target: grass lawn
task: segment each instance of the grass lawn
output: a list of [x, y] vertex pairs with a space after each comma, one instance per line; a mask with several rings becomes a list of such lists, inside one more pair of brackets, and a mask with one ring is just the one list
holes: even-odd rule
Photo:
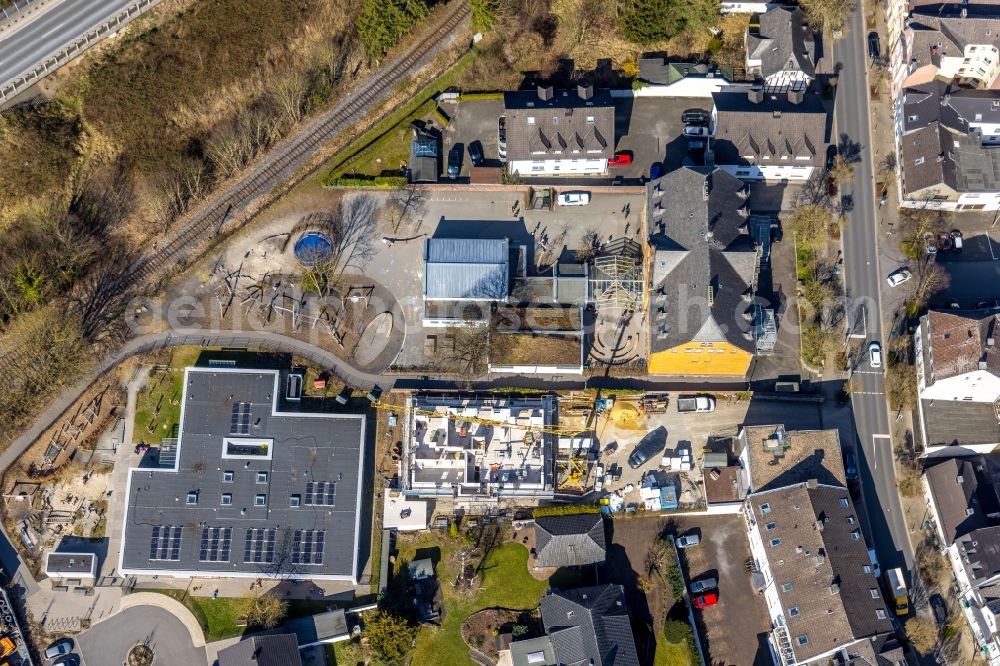
[[[208, 642], [241, 635], [246, 628], [238, 622], [244, 600], [240, 598], [221, 597], [217, 598], [187, 595], [183, 590], [157, 589], [148, 591], [164, 594], [181, 602], [192, 612], [200, 624]], [[285, 619], [290, 620], [326, 611], [331, 604], [325, 601], [313, 600], [289, 600], [287, 613]]]
[[655, 666], [689, 666], [692, 662], [689, 647], [683, 643], [671, 643], [667, 642], [661, 631], [657, 639], [657, 644], [654, 662]]
[[426, 533], [413, 540], [400, 540], [398, 562], [403, 563], [413, 560], [418, 550], [440, 548], [440, 560], [436, 565], [444, 596], [445, 616], [441, 627], [424, 626], [420, 629], [411, 658], [412, 664], [441, 664], [458, 665], [471, 663], [466, 646], [461, 636], [461, 624], [475, 611], [490, 607], [502, 607], [514, 609], [530, 609], [536, 607], [548, 584], [531, 577], [527, 570], [528, 551], [519, 544], [508, 542], [497, 548], [486, 562], [479, 589], [475, 596], [467, 597], [456, 594], [449, 582], [456, 579], [458, 570], [451, 556], [461, 546], [457, 540]]
[[179, 424], [183, 383], [183, 369], [194, 364], [203, 349], [199, 347], [177, 347], [173, 349], [168, 371], [151, 373], [147, 385], [138, 393], [133, 432], [133, 443], [144, 441], [151, 444], [158, 444], [163, 437], [170, 437], [175, 425]]
[[335, 156], [318, 172], [334, 178], [349, 172], [377, 176], [384, 170], [398, 170], [400, 161], [409, 159], [409, 124], [412, 120], [431, 117], [436, 105], [432, 98], [440, 92], [454, 86], [477, 55], [472, 51], [461, 57], [454, 66], [411, 97], [409, 101], [370, 129]]

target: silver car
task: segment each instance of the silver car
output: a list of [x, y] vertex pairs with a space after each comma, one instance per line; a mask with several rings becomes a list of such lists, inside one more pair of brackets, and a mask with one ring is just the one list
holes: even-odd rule
[[709, 577], [693, 581], [689, 587], [690, 594], [699, 594], [707, 590], [715, 588], [719, 585], [715, 578]]
[[675, 544], [677, 548], [687, 548], [696, 546], [700, 544], [700, 539], [697, 534], [693, 534], [680, 537], [676, 539]]
[[585, 191], [572, 191], [559, 194], [558, 199], [559, 206], [579, 206], [586, 205], [590, 202], [591, 194]]

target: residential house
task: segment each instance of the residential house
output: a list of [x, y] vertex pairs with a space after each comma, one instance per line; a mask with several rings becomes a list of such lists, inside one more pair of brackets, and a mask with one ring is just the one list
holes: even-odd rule
[[899, 110], [897, 137], [897, 149], [900, 178], [901, 204], [907, 207], [924, 207], [948, 210], [997, 210], [1000, 206], [1000, 91], [961, 88], [935, 80], [906, 87], [897, 103]]
[[462, 506], [485, 506], [507, 498], [545, 499], [554, 497], [554, 458], [555, 436], [543, 430], [556, 423], [557, 401], [550, 396], [513, 396], [509, 397], [450, 395], [412, 394], [408, 400], [404, 434], [402, 473], [404, 495], [420, 497], [449, 497]]
[[413, 136], [411, 143], [410, 155], [407, 170], [408, 179], [410, 183], [434, 183], [438, 181], [440, 165], [439, 160], [439, 140], [437, 136], [423, 127], [415, 124], [412, 127]]
[[922, 438], [929, 453], [957, 455], [975, 452], [988, 453], [1000, 443], [1000, 348], [997, 343], [1000, 332], [1000, 315], [996, 310], [974, 311], [950, 310], [944, 311], [932, 310], [921, 318], [920, 325], [914, 333], [919, 414]]
[[603, 562], [606, 556], [606, 547], [603, 516], [599, 513], [566, 515], [540, 517], [535, 520], [535, 566], [542, 568], [581, 566]]
[[811, 90], [792, 89], [785, 93], [766, 92], [759, 88], [732, 88], [713, 94], [714, 105], [711, 124], [714, 136], [714, 158], [716, 166], [741, 179], [749, 181], [804, 181], [810, 179], [815, 169], [823, 169], [828, 135], [826, 110], [819, 95]]
[[366, 531], [371, 510], [364, 495], [366, 424], [365, 414], [302, 412], [299, 403], [287, 400], [283, 373], [277, 370], [207, 367], [189, 367], [184, 370], [181, 419], [176, 439], [166, 438], [160, 448], [158, 468], [129, 469], [123, 501], [125, 505], [118, 569], [124, 575], [170, 577], [265, 578], [358, 581], [367, 558], [370, 536]]
[[[760, 338], [767, 334], [776, 334], [776, 328], [757, 334], [755, 323], [768, 318], [767, 309], [755, 301], [760, 273], [768, 265], [762, 261], [761, 245], [754, 241], [753, 220], [749, 213], [748, 186], [722, 169], [708, 170], [683, 167], [647, 184], [647, 213], [652, 234], [649, 241], [653, 249], [649, 369], [649, 374], [699, 376], [745, 376], [757, 351]], [[769, 241], [770, 222], [768, 218], [765, 224]]]
[[825, 485], [844, 487], [846, 479], [839, 433], [836, 429], [818, 430], [786, 430], [783, 425], [742, 426], [737, 437], [737, 445], [740, 449], [739, 460], [745, 479], [742, 484], [751, 494], [814, 480]]
[[902, 32], [901, 59], [905, 56], [905, 62], [898, 62], [905, 70], [902, 88], [914, 82], [932, 79], [959, 86], [984, 89], [993, 88], [1000, 70], [1000, 10], [990, 3], [967, 4], [949, 3], [911, 3], [912, 7]]
[[504, 112], [506, 132], [506, 155], [510, 171], [523, 177], [540, 176], [556, 176], [607, 175], [608, 163], [614, 152], [615, 142], [614, 102], [609, 91], [582, 84], [574, 90], [555, 91], [552, 87], [541, 86], [536, 91], [514, 91], [504, 93]]
[[955, 575], [960, 606], [978, 644], [991, 664], [1000, 663], [1000, 547], [1000, 500], [996, 483], [999, 460], [994, 457], [973, 456], [947, 459], [928, 465], [923, 474], [924, 492], [932, 522]]
[[762, 79], [765, 93], [782, 93], [791, 90], [805, 91], [816, 76], [817, 36], [807, 23], [801, 9], [795, 6], [780, 5], [761, 13], [752, 15], [744, 37], [746, 53], [745, 62], [748, 73], [756, 75]]
[[569, 590], [550, 590], [541, 598], [540, 609], [546, 636], [510, 643], [510, 654], [512, 666], [556, 666], [584, 664], [591, 666], [639, 666], [640, 662], [636, 648], [622, 586], [609, 584]]
[[233, 645], [218, 652], [218, 666], [301, 666], [302, 663], [295, 634], [284, 633], [253, 636], [242, 640]]
[[[545, 274], [530, 274], [527, 265], [528, 249], [522, 244], [513, 246], [507, 238], [430, 238], [425, 241], [424, 264], [423, 325], [429, 328], [465, 326], [483, 326], [492, 321], [496, 324], [493, 334], [509, 336], [506, 345], [494, 345], [489, 360], [489, 371], [523, 374], [582, 374], [584, 366], [583, 309], [589, 299], [588, 268], [585, 264], [558, 262]], [[450, 334], [432, 334], [426, 337], [425, 357], [439, 359], [454, 351], [454, 337]]]
[[894, 629], [876, 576], [871, 565], [857, 512], [845, 487], [810, 481], [753, 493], [748, 497], [743, 511], [754, 564], [762, 580], [764, 600], [771, 623], [769, 642], [774, 663], [789, 666], [800, 664], [827, 664], [840, 658], [847, 664], [851, 655], [867, 651], [895, 653], [895, 647], [886, 641]]

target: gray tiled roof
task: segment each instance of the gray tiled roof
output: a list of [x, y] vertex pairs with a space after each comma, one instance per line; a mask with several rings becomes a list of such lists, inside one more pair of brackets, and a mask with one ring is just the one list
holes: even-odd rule
[[540, 606], [543, 623], [551, 639], [559, 664], [573, 664], [588, 663], [594, 666], [638, 666], [639, 662], [624, 596], [624, 589], [619, 585], [605, 585], [561, 591], [552, 590], [542, 597]]
[[218, 652], [218, 666], [301, 666], [301, 660], [296, 639], [294, 634], [268, 634], [244, 639], [232, 646]]
[[[870, 564], [859, 518], [846, 488], [803, 483], [751, 495], [749, 503], [758, 524], [796, 659], [806, 661], [860, 639], [891, 632], [892, 625], [879, 589], [879, 582], [873, 573], [864, 573], [864, 567]], [[804, 646], [797, 640], [801, 636], [808, 637]], [[768, 513], [763, 513], [761, 507], [767, 503]], [[873, 597], [871, 590], [876, 590], [877, 598]], [[791, 608], [798, 609], [793, 616]]]
[[[715, 163], [722, 165], [738, 165], [751, 163], [744, 156], [754, 156], [753, 162], [762, 165], [782, 164], [782, 156], [796, 166], [823, 166], [827, 140], [827, 115], [820, 96], [814, 91], [804, 91], [801, 102], [790, 101], [789, 95], [776, 93], [764, 93], [760, 102], [752, 102], [746, 88], [723, 90], [713, 94], [716, 118], [715, 147]], [[805, 156], [808, 160], [794, 160], [798, 156]]]
[[509, 286], [509, 239], [461, 239], [429, 238], [425, 245], [425, 298], [436, 299], [457, 299], [500, 300], [507, 297]]
[[555, 655], [555, 651], [552, 640], [548, 635], [534, 638], [511, 642], [510, 649], [512, 666], [559, 666], [560, 664]]
[[1000, 526], [993, 526], [984, 528], [980, 528], [958, 538], [955, 543], [962, 560], [973, 584], [978, 585], [994, 581], [1000, 574]]
[[613, 155], [615, 143], [614, 124], [614, 103], [608, 89], [595, 89], [589, 100], [581, 97], [577, 89], [555, 91], [550, 100], [543, 100], [538, 91], [513, 91], [504, 93], [507, 155], [508, 160], [609, 158]]
[[952, 445], [956, 446], [987, 443], [1000, 444], [1000, 426], [993, 403], [956, 400], [921, 400], [921, 404], [928, 445]]
[[810, 77], [815, 76], [816, 39], [815, 35], [805, 22], [803, 12], [797, 7], [777, 6], [759, 15], [759, 32], [755, 34], [748, 32], [746, 41], [748, 58], [761, 61], [761, 74], [765, 78], [782, 71], [799, 71]]
[[[743, 334], [750, 330], [750, 321], [742, 315], [750, 310], [749, 294], [755, 279], [754, 272], [756, 253], [747, 230], [747, 218], [740, 213], [748, 210], [747, 187], [743, 182], [720, 169], [708, 171], [683, 167], [647, 184], [647, 216], [653, 229], [662, 221], [665, 233], [652, 236], [650, 240], [655, 249], [653, 265], [653, 336], [651, 347], [655, 353], [694, 340], [709, 342], [729, 342], [750, 352], [754, 349], [753, 342]], [[710, 287], [713, 301], [708, 302]]]
[[940, 527], [945, 537], [946, 545], [950, 545], [959, 537], [991, 524], [988, 515], [1000, 511], [1000, 504], [995, 487], [985, 473], [983, 460], [981, 456], [946, 459], [927, 468], [924, 474], [933, 498]]
[[912, 36], [912, 46], [909, 53], [911, 70], [927, 64], [937, 64], [941, 56], [962, 57], [966, 46], [970, 44], [991, 44], [1000, 48], [1000, 13], [994, 5], [980, 3], [967, 6], [967, 15], [963, 18], [960, 13], [961, 7], [956, 5], [912, 7], [908, 28]]
[[[262, 576], [280, 575], [291, 578], [357, 578], [359, 551], [369, 536], [361, 534], [361, 484], [365, 423], [364, 414], [299, 414], [281, 400], [283, 389], [277, 371], [188, 368], [185, 374], [176, 468], [130, 470], [120, 568], [128, 572], [169, 572], [177, 575]], [[202, 562], [201, 545], [204, 529], [232, 529], [229, 558]], [[272, 562], [245, 561], [246, 538], [252, 529], [274, 530]], [[306, 552], [304, 545], [294, 554], [295, 529], [323, 532], [322, 563], [292, 563]], [[179, 548], [175, 559], [152, 559], [152, 536], [159, 527], [179, 530]], [[265, 440], [269, 456], [224, 458], [224, 438], [247, 442]], [[325, 483], [322, 505], [311, 505], [306, 492], [311, 482]], [[232, 434], [233, 419], [238, 405], [246, 404], [245, 434]], [[300, 507], [291, 506], [291, 496], [299, 495]], [[256, 495], [265, 495], [265, 505], [256, 505]], [[221, 504], [222, 494], [230, 495], [231, 504]], [[188, 493], [195, 493], [195, 503], [188, 504]], [[226, 471], [232, 471], [232, 481], [223, 480]], [[171, 554], [166, 547], [156, 557]]]
[[606, 553], [606, 545], [602, 515], [598, 514], [586, 514], [542, 517], [535, 520], [536, 549], [538, 565], [544, 567], [580, 566], [604, 561]]

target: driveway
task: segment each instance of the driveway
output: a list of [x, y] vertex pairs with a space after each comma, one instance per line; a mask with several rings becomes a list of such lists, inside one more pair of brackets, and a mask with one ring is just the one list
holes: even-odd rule
[[154, 666], [199, 666], [206, 664], [205, 647], [193, 647], [189, 631], [181, 621], [164, 609], [152, 606], [136, 606], [122, 612], [82, 633], [76, 638], [77, 649], [83, 656], [86, 666], [120, 666], [127, 657], [128, 650], [140, 642], [147, 641], [154, 652]]

